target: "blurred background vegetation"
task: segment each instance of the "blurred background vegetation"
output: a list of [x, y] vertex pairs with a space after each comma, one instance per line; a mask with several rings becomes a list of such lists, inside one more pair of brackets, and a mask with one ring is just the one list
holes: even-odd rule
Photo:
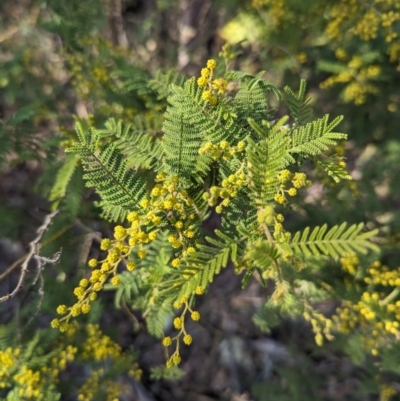
[[[327, 186], [314, 185], [289, 222], [293, 230], [308, 225], [363, 221], [380, 229], [382, 250], [381, 261], [389, 270], [399, 268], [400, 208], [400, 0], [179, 0], [1, 0], [0, 8], [0, 297], [13, 289], [18, 279], [18, 260], [23, 257], [39, 226], [52, 207], [60, 210], [43, 242], [42, 254], [50, 256], [62, 248], [61, 262], [44, 270], [43, 296], [32, 272], [28, 274], [27, 283], [17, 297], [0, 305], [0, 350], [9, 345], [28, 344], [35, 338], [33, 356], [51, 359], [50, 350], [64, 340], [47, 331], [56, 305], [71, 302], [72, 290], [83, 271], [87, 258], [98, 251], [100, 238], [111, 233], [111, 227], [103, 222], [93, 202], [96, 198], [94, 192], [85, 188], [81, 170], [65, 159], [64, 147], [74, 140], [74, 123], [79, 120], [84, 127], [100, 127], [109, 116], [129, 121], [155, 107], [163, 109], [165, 105], [143, 89], [143, 82], [161, 69], [174, 68], [190, 76], [196, 75], [207, 59], [216, 56], [225, 42], [237, 45], [236, 66], [253, 73], [265, 70], [265, 77], [280, 88], [286, 85], [297, 87], [301, 77], [307, 80], [316, 117], [327, 113], [346, 116], [340, 130], [349, 134], [348, 147], [335, 149], [336, 153], [345, 154], [348, 168], [354, 179], [351, 184], [331, 186], [328, 177], [315, 176]], [[277, 320], [268, 335], [252, 322], [253, 314], [263, 315], [262, 305], [267, 293], [255, 283], [244, 292], [239, 290], [240, 279], [227, 271], [215, 282], [211, 291], [201, 302], [202, 328], [194, 328], [195, 343], [188, 353], [182, 368], [187, 374], [176, 381], [154, 381], [149, 368], [162, 363], [162, 346], [148, 335], [141, 319], [121, 306], [115, 310], [112, 293], [103, 296], [87, 321], [99, 324], [116, 343], [107, 348], [111, 357], [124, 352], [128, 362], [110, 373], [110, 394], [96, 394], [93, 399], [122, 400], [380, 400], [397, 399], [400, 388], [400, 346], [395, 346], [379, 357], [383, 362], [378, 366], [377, 359], [361, 349], [356, 336], [345, 343], [338, 341], [320, 348], [315, 345], [310, 327], [304, 321]], [[89, 353], [79, 364], [61, 370], [62, 391], [49, 387], [47, 399], [75, 400], [78, 391], [101, 369], [95, 355]], [[55, 178], [62, 165], [68, 178], [68, 188], [54, 188]], [[77, 328], [72, 343], [89, 341], [95, 329], [80, 340], [83, 328]], [[0, 388], [0, 399], [26, 399], [10, 393]], [[127, 387], [125, 395], [112, 392], [112, 383]], [[132, 344], [140, 367], [132, 368]], [[320, 305], [328, 313], [335, 305]], [[59, 350], [55, 364], [62, 364]]]

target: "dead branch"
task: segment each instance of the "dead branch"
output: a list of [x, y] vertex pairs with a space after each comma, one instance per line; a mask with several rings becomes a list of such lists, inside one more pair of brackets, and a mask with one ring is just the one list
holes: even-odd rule
[[55, 264], [59, 259], [62, 251], [56, 253], [52, 259], [39, 256], [40, 248], [40, 242], [45, 232], [48, 228], [51, 223], [53, 218], [58, 214], [58, 209], [45, 217], [44, 223], [37, 229], [37, 237], [32, 241], [29, 244], [30, 251], [21, 266], [21, 270], [18, 283], [12, 292], [0, 298], [0, 303], [8, 300], [14, 297], [22, 287], [24, 282], [25, 276], [28, 271], [28, 265], [32, 259], [36, 260], [38, 273], [35, 279], [35, 284], [43, 268], [42, 264], [50, 263]]

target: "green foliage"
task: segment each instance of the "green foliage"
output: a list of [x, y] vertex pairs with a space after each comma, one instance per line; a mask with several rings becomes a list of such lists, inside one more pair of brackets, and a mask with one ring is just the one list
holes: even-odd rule
[[327, 224], [320, 227], [315, 227], [310, 234], [310, 228], [307, 226], [303, 232], [297, 232], [294, 236], [289, 245], [293, 250], [295, 255], [303, 256], [307, 257], [312, 256], [316, 257], [325, 255], [337, 260], [341, 256], [348, 254], [361, 253], [366, 253], [369, 249], [379, 253], [379, 247], [368, 240], [379, 232], [376, 229], [368, 232], [361, 233], [364, 226], [362, 222], [358, 225], [353, 225], [346, 229], [348, 223], [343, 223], [339, 226], [335, 226], [327, 231]]
[[99, 141], [101, 137], [97, 132], [91, 130], [86, 134], [80, 125], [77, 125], [77, 133], [79, 141], [69, 148], [68, 151], [79, 156], [82, 162], [85, 173], [84, 177], [89, 187], [95, 187], [102, 200], [97, 204], [103, 208], [103, 216], [108, 219], [115, 221], [123, 219], [129, 211], [137, 209], [138, 203], [145, 194], [145, 183], [141, 178], [136, 175], [135, 171], [127, 169], [127, 162], [113, 143], [107, 145], [98, 152]]
[[294, 118], [297, 124], [300, 126], [304, 125], [311, 121], [312, 115], [312, 110], [310, 106], [311, 101], [312, 101], [311, 97], [305, 98], [306, 90], [306, 81], [301, 79], [300, 84], [299, 91], [297, 95], [292, 91], [290, 87], [286, 86], [284, 90], [287, 95], [286, 102], [290, 110], [291, 114]]
[[[131, 126], [126, 127], [123, 133], [119, 133], [115, 129], [111, 129], [112, 135], [116, 135], [115, 142], [115, 146], [123, 153], [127, 160], [129, 167], [133, 167], [137, 169], [141, 169], [150, 170], [148, 169], [158, 170], [162, 159], [162, 150], [160, 138], [162, 127], [162, 117], [155, 114], [148, 116], [136, 116], [133, 121]], [[106, 121], [106, 126], [110, 122]], [[112, 120], [115, 125], [117, 123]]]
[[333, 129], [339, 124], [343, 117], [338, 117], [328, 124], [329, 115], [325, 115], [324, 117], [297, 129], [293, 133], [291, 153], [301, 153], [307, 155], [314, 156], [319, 154], [323, 151], [329, 150], [329, 146], [336, 145], [337, 141], [348, 137], [344, 134], [332, 132]]
[[164, 366], [158, 366], [151, 369], [151, 379], [156, 380], [169, 380], [173, 381], [178, 380], [184, 377], [184, 373], [180, 368], [176, 366], [171, 368], [168, 368]]
[[[312, 230], [308, 227], [292, 236], [283, 226], [284, 216], [274, 210], [284, 205], [283, 214], [291, 208], [288, 198], [297, 195], [297, 191], [308, 185], [307, 175], [299, 170], [308, 158], [320, 163], [337, 180], [348, 177], [340, 158], [330, 158], [327, 151], [347, 136], [333, 131], [343, 117], [338, 117], [329, 122], [329, 115], [311, 121], [310, 100], [305, 100], [305, 82], [301, 82], [298, 96], [286, 87], [289, 106], [294, 123], [286, 116], [274, 121], [273, 111], [267, 107], [271, 93], [281, 100], [280, 92], [260, 76], [228, 71], [223, 77], [210, 79], [216, 64], [212, 59], [203, 70], [201, 79], [191, 78], [180, 86], [171, 82], [162, 92], [168, 103], [161, 128], [158, 110], [151, 119], [138, 117], [132, 126], [113, 119], [107, 121], [103, 129], [90, 129], [86, 135], [78, 124], [78, 141], [67, 150], [76, 154], [82, 162], [88, 185], [96, 188], [105, 214], [116, 218], [127, 216], [131, 226], [115, 228], [114, 238], [107, 243], [108, 257], [98, 262], [106, 268], [92, 272], [99, 275], [104, 271], [104, 277], [96, 284], [96, 277], [64, 318], [51, 323], [65, 330], [72, 316], [72, 311], [89, 301], [91, 292], [117, 285], [116, 305], [126, 304], [143, 310], [149, 333], [162, 338], [167, 320], [175, 309], [184, 308], [180, 317], [174, 319], [174, 328], [180, 330], [173, 340], [166, 336], [163, 344], [168, 348], [175, 340], [176, 348], [168, 360], [167, 367], [179, 365], [179, 337], [190, 344], [191, 338], [183, 328], [186, 314], [190, 312], [194, 321], [200, 317], [193, 309], [196, 295], [202, 295], [224, 267], [233, 264], [237, 272], [246, 272], [241, 283], [245, 288], [256, 271], [263, 286], [268, 278], [276, 284], [270, 301], [277, 313], [294, 315], [305, 312], [307, 316], [318, 316], [322, 326], [315, 323], [316, 341], [320, 344], [326, 319], [311, 306], [310, 300], [319, 290], [308, 273], [301, 273], [314, 258], [329, 257], [334, 260], [370, 250], [378, 253], [379, 247], [370, 241], [379, 231], [362, 232], [363, 224], [347, 226], [346, 222], [327, 230], [327, 224]], [[212, 236], [202, 233], [199, 229], [214, 208], [221, 216], [221, 229], [215, 229]], [[128, 161], [151, 179], [151, 173], [157, 173], [153, 188], [146, 194], [145, 182], [135, 171], [126, 169]], [[121, 263], [131, 270], [111, 279], [112, 286], [105, 282], [111, 271], [114, 276]], [[237, 89], [227, 96], [228, 79], [235, 79], [230, 84]], [[140, 94], [149, 93], [155, 82], [149, 81], [149, 92], [142, 88]], [[268, 328], [258, 316], [256, 320], [261, 327]], [[327, 338], [332, 339], [330, 329], [323, 332]], [[211, 89], [202, 89], [208, 78]]]
[[[56, 180], [54, 185], [49, 195], [49, 200], [53, 202], [53, 210], [57, 209], [60, 203], [61, 199], [65, 197], [69, 184], [76, 170], [78, 163], [78, 159], [72, 155], [69, 155], [60, 169], [57, 174]], [[67, 203], [70, 204], [70, 202]]]
[[214, 233], [216, 237], [214, 238], [206, 236], [204, 244], [198, 244], [197, 251], [193, 256], [187, 258], [187, 263], [184, 269], [188, 269], [192, 277], [182, 281], [182, 287], [180, 297], [189, 297], [195, 290], [199, 286], [205, 288], [214, 281], [214, 276], [220, 273], [221, 269], [227, 267], [229, 260], [236, 264], [238, 250], [241, 240], [236, 237], [232, 237], [216, 229]]
[[[399, 161], [398, 130], [398, 38], [389, 36], [399, 28], [397, 19], [383, 25], [394, 2], [356, 3], [357, 12], [345, 12], [350, 3], [343, 0], [327, 5], [319, 0], [253, 1], [253, 11], [248, 3], [233, 21], [237, 32], [245, 27], [236, 21], [250, 21], [253, 35], [245, 33], [251, 43], [242, 42], [237, 52], [225, 46], [206, 86], [174, 69], [155, 70], [157, 66], [181, 65], [187, 46], [175, 47], [181, 25], [165, 23], [183, 13], [179, 2], [158, 1], [155, 13], [147, 5], [132, 12], [125, 1], [117, 12], [97, 0], [62, 3], [48, 0], [37, 9], [35, 1], [19, 19], [18, 7], [6, 0], [1, 6], [0, 28], [8, 28], [0, 34], [1, 65], [0, 184], [1, 236], [22, 238], [26, 247], [45, 203], [36, 204], [37, 192], [61, 212], [42, 244], [43, 254], [50, 257], [62, 247], [61, 264], [44, 268], [44, 301], [30, 302], [39, 285], [31, 288], [29, 279], [20, 295], [22, 321], [38, 307], [44, 314], [53, 314], [55, 303], [72, 304], [77, 282], [92, 275], [82, 264], [87, 257], [101, 260], [104, 255], [96, 249], [102, 235], [110, 236], [109, 224], [102, 222], [94, 205], [100, 206], [103, 220], [123, 222], [128, 236], [122, 240], [113, 237], [107, 257], [116, 250], [118, 259], [102, 288], [115, 292], [115, 305], [136, 320], [129, 309], [142, 314], [150, 334], [165, 341], [171, 334], [172, 346], [166, 346], [167, 366], [152, 369], [153, 379], [181, 379], [179, 347], [192, 341], [180, 327], [191, 316], [197, 322], [195, 306], [223, 268], [242, 275], [242, 288], [255, 283], [265, 286], [268, 300], [253, 320], [266, 333], [285, 320], [305, 319], [311, 325], [317, 344], [346, 355], [368, 373], [352, 396], [356, 400], [362, 393], [376, 395], [395, 382], [381, 373], [386, 370], [396, 374], [398, 303], [398, 234], [400, 215], [397, 211]], [[324, 378], [278, 367], [269, 382], [253, 385], [252, 396], [293, 399], [320, 398], [320, 388], [328, 386]], [[21, 343], [0, 331], [0, 352], [22, 346], [23, 365], [38, 371], [62, 351], [55, 342], [56, 332], [39, 334], [36, 328], [46, 323], [46, 318], [33, 320], [32, 338]], [[76, 387], [79, 383], [56, 386], [50, 380], [39, 389], [43, 400], [60, 400], [60, 395], [76, 397]], [[186, 70], [192, 75], [215, 38], [188, 43], [192, 53]], [[212, 23], [213, 9], [228, 18], [243, 3], [238, 1], [214, 2], [207, 19]], [[92, 302], [87, 322], [96, 323], [108, 314], [106, 298]], [[134, 224], [125, 220], [133, 210], [139, 214], [139, 232], [157, 239], [136, 243]], [[13, 385], [0, 393], [0, 398], [20, 400], [18, 383]], [[115, 378], [126, 372], [125, 360], [117, 360], [110, 375]], [[235, 52], [245, 72], [228, 69]], [[297, 92], [286, 85], [298, 86], [299, 77], [306, 77], [314, 102], [308, 96], [304, 79]], [[322, 313], [319, 304], [324, 302], [339, 306], [336, 312]], [[35, 171], [17, 186], [19, 169]], [[130, 46], [117, 46], [125, 29]], [[93, 393], [97, 400], [110, 385], [105, 384]], [[82, 359], [82, 371], [98, 369]], [[375, 32], [377, 37], [366, 40], [362, 32]], [[175, 197], [179, 207], [162, 205]], [[119, 285], [106, 282], [110, 275], [119, 279]], [[156, 200], [152, 190], [168, 191]], [[282, 82], [283, 95], [271, 82]], [[219, 86], [217, 79], [227, 80], [227, 87]], [[72, 129], [73, 121], [79, 121], [76, 135]], [[350, 137], [336, 131], [338, 124]], [[208, 102], [206, 91], [217, 99]], [[347, 168], [343, 153], [347, 142]], [[131, 261], [137, 268], [125, 271]], [[72, 340], [59, 337], [64, 346]], [[374, 241], [378, 230], [384, 238]], [[5, 330], [18, 331], [10, 324]], [[385, 264], [377, 268], [378, 258]]]

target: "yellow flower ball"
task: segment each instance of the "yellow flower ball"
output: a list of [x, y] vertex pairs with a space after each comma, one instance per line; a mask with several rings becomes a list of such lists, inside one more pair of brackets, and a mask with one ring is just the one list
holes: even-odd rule
[[[106, 239], [102, 239], [100, 246], [101, 251], [102, 250], [106, 250], [109, 249], [109, 248], [111, 244], [111, 240], [108, 238], [104, 238]], [[95, 267], [94, 265], [93, 267]]]
[[179, 266], [181, 262], [179, 258], [176, 258], [172, 260], [171, 264], [173, 267], [177, 267]]
[[162, 343], [164, 347], [169, 347], [172, 343], [172, 341], [171, 337], [167, 336], [169, 337], [165, 337], [162, 342]]
[[67, 306], [65, 305], [60, 305], [56, 308], [58, 309], [56, 310], [58, 314], [62, 314], [61, 315], [66, 313], [67, 311]]
[[95, 268], [96, 267], [98, 262], [97, 261], [96, 259], [90, 259], [88, 263], [88, 266], [92, 268]]
[[89, 304], [86, 304], [82, 305], [81, 309], [82, 313], [86, 314], [89, 313], [91, 308]]
[[60, 323], [58, 319], [53, 319], [51, 322], [51, 327], [54, 328], [58, 328], [60, 327]]
[[173, 324], [176, 330], [177, 329], [181, 329], [183, 325], [183, 319], [180, 317], [176, 317], [173, 322]]
[[153, 231], [149, 233], [148, 236], [149, 240], [154, 241], [156, 238], [157, 240], [157, 232]]
[[196, 286], [195, 293], [198, 295], [203, 295], [204, 293], [204, 288], [202, 286], [198, 286], [197, 288]]
[[147, 208], [149, 205], [150, 204], [148, 199], [142, 199], [139, 204], [142, 208]]
[[186, 334], [183, 338], [183, 342], [187, 345], [189, 346], [192, 342], [192, 336], [188, 334]]
[[137, 254], [140, 259], [144, 259], [146, 256], [146, 250], [142, 249], [143, 250], [139, 250], [137, 253]]
[[88, 286], [89, 285], [89, 281], [85, 278], [83, 279], [81, 279], [79, 283], [79, 286], [84, 288]]
[[181, 221], [177, 221], [175, 224], [175, 228], [180, 229], [184, 228], [183, 227], [183, 222]]
[[131, 261], [127, 263], [127, 270], [130, 271], [134, 271], [136, 268], [136, 264], [132, 261]]
[[193, 321], [197, 321], [200, 320], [200, 315], [198, 311], [193, 311], [191, 314], [191, 318]]
[[214, 59], [210, 59], [206, 62], [208, 63], [206, 64], [208, 69], [212, 69], [211, 70], [216, 68], [217, 64], [217, 63]]

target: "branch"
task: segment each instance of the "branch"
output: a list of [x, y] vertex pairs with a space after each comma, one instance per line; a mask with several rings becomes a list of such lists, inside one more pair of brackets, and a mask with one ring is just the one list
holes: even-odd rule
[[46, 216], [43, 224], [37, 230], [37, 237], [29, 243], [30, 250], [26, 258], [21, 266], [21, 271], [20, 275], [19, 280], [14, 290], [10, 293], [0, 298], [0, 303], [8, 300], [14, 297], [23, 286], [25, 276], [28, 271], [28, 266], [29, 262], [33, 259], [37, 262], [38, 272], [39, 272], [35, 279], [35, 284], [42, 269], [42, 263], [56, 263], [59, 259], [61, 252], [59, 252], [51, 259], [45, 258], [39, 256], [40, 246], [40, 242], [45, 232], [48, 228], [51, 223], [53, 218], [58, 214], [58, 210], [57, 210]]
[[[20, 22], [20, 25], [11, 27], [0, 35], [0, 43], [5, 41], [7, 40], [17, 33], [21, 28], [22, 24]], [[32, 25], [36, 24], [40, 11], [40, 7], [35, 7], [32, 11], [30, 16], [25, 20], [21, 21], [25, 23], [27, 22]]]
[[[267, 224], [264, 223], [263, 226], [265, 234], [271, 246], [272, 245], [277, 245], [278, 249], [282, 252], [283, 255], [283, 251], [279, 244], [275, 241], [274, 240], [268, 228]], [[274, 264], [276, 268], [278, 273], [278, 277], [280, 282], [283, 282], [283, 277], [282, 272], [280, 266], [277, 262], [278, 261], [274, 260]]]

